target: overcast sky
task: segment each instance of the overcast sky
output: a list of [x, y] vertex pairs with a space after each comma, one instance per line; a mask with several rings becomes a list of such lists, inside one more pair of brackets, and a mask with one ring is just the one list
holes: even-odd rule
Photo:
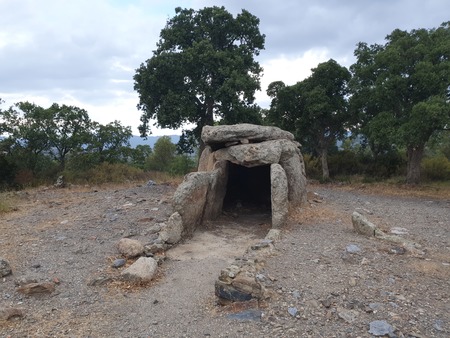
[[[141, 63], [151, 57], [161, 30], [168, 19], [174, 16], [175, 6], [198, 9], [209, 6], [222, 6], [235, 15], [245, 8], [260, 19], [260, 32], [266, 35], [265, 49], [257, 59], [263, 67], [262, 92], [257, 93], [257, 103], [263, 107], [268, 107], [269, 101], [264, 92], [270, 82], [280, 80], [290, 85], [302, 80], [310, 74], [310, 69], [332, 58], [342, 65], [349, 67], [355, 61], [353, 54], [356, 44], [361, 41], [369, 43], [383, 43], [385, 37], [395, 29], [409, 30], [419, 28], [433, 28], [450, 19], [450, 5], [448, 0], [252, 0], [190, 0], [184, 1], [153, 0], [0, 0], [0, 96], [5, 102], [3, 109], [18, 101], [30, 101], [47, 108], [53, 103], [74, 105], [87, 110], [92, 120], [105, 124], [117, 120], [132, 127], [136, 136], [141, 113], [135, 108], [139, 98], [133, 90], [133, 75]], [[174, 134], [171, 130], [157, 130], [153, 128], [153, 135]]]

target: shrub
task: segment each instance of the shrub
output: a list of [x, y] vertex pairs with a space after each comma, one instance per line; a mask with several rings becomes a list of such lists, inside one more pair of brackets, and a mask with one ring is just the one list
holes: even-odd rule
[[422, 166], [422, 173], [424, 177], [430, 180], [450, 180], [450, 161], [444, 156], [439, 156], [437, 157], [427, 158], [423, 159], [421, 164]]
[[303, 155], [305, 166], [306, 176], [311, 179], [321, 179], [322, 177], [322, 173], [320, 161], [319, 159], [309, 154], [305, 154]]

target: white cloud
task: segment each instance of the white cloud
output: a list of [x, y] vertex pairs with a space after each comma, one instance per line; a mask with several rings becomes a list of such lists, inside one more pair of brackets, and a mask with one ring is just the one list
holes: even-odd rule
[[308, 77], [311, 73], [311, 69], [316, 67], [318, 63], [327, 61], [329, 58], [329, 51], [326, 49], [318, 49], [316, 50], [310, 50], [299, 56], [280, 55], [277, 58], [266, 60], [262, 65], [264, 69], [264, 74], [261, 80], [261, 86], [262, 90], [256, 94], [256, 101], [264, 108], [268, 108], [270, 104], [270, 98], [265, 94], [269, 84], [275, 81], [282, 81], [287, 85], [292, 85]]
[[348, 67], [353, 61], [353, 52], [357, 42], [380, 43], [394, 29], [433, 28], [448, 20], [448, 0], [382, 0], [378, 1], [364, 0], [286, 0], [277, 2], [266, 0], [187, 0], [182, 2], [174, 0], [39, 0], [0, 0], [0, 97], [9, 105], [19, 101], [30, 101], [46, 107], [54, 103], [76, 105], [87, 110], [92, 119], [104, 124], [118, 119], [125, 125], [131, 125], [136, 134], [141, 114], [136, 108], [139, 99], [133, 89], [134, 70], [152, 54], [166, 21], [175, 14], [174, 7], [179, 6], [197, 9], [212, 5], [225, 6], [227, 10], [235, 14], [245, 8], [260, 19], [260, 31], [266, 35], [266, 48], [257, 59], [264, 68], [261, 92], [257, 93], [257, 103], [264, 107], [269, 106], [269, 100], [265, 94], [268, 84], [279, 79], [289, 85], [302, 80], [310, 74], [310, 69], [331, 58]]

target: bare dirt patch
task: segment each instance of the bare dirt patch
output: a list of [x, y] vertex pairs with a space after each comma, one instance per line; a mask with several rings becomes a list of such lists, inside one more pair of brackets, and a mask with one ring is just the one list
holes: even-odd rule
[[[221, 269], [226, 267], [234, 258], [242, 255], [253, 242], [263, 238], [268, 231], [270, 218], [263, 213], [249, 217], [244, 213], [223, 215], [221, 219], [196, 232], [192, 238], [169, 250], [155, 280], [149, 284], [139, 285], [114, 281], [90, 287], [91, 280], [119, 276], [120, 269], [111, 268], [111, 263], [119, 256], [115, 245], [121, 237], [129, 237], [145, 243], [152, 225], [165, 221], [172, 212], [169, 202], [175, 187], [163, 185], [150, 186], [131, 184], [125, 186], [50, 188], [31, 190], [18, 194], [17, 211], [0, 215], [0, 256], [8, 260], [14, 272], [0, 281], [0, 308], [21, 308], [24, 316], [0, 322], [0, 337], [244, 337], [369, 337], [369, 323], [375, 320], [386, 320], [394, 329], [397, 337], [448, 337], [450, 333], [450, 243], [449, 238], [450, 200], [444, 196], [410, 196], [408, 191], [401, 195], [383, 194], [364, 188], [313, 185], [308, 188], [316, 194], [309, 205], [293, 212], [289, 225], [282, 229], [283, 238], [275, 246], [275, 252], [266, 258], [261, 274], [270, 279], [270, 299], [222, 308], [215, 303], [214, 283]], [[356, 234], [352, 228], [350, 215], [357, 210], [388, 233], [394, 226], [408, 229], [405, 238], [421, 244], [426, 255], [418, 257], [397, 249], [394, 244]], [[17, 293], [17, 284], [25, 280], [55, 283], [55, 291], [49, 295], [29, 296]], [[259, 316], [231, 318], [230, 314], [248, 310]], [[360, 251], [349, 253], [348, 245], [356, 245]]]

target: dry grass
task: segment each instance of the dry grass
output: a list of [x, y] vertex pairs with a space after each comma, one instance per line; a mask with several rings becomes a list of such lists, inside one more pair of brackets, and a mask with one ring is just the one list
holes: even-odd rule
[[11, 195], [11, 193], [0, 193], [0, 215], [3, 214], [13, 211], [17, 210], [17, 202], [18, 204], [17, 198]]
[[[332, 184], [326, 185], [334, 189], [339, 189], [347, 191], [354, 191], [363, 192], [367, 194], [391, 196], [408, 197], [430, 198], [437, 199], [450, 199], [450, 182], [431, 183], [427, 183], [419, 185], [409, 185], [386, 181], [387, 182], [369, 183]], [[312, 183], [313, 186], [318, 183]]]

